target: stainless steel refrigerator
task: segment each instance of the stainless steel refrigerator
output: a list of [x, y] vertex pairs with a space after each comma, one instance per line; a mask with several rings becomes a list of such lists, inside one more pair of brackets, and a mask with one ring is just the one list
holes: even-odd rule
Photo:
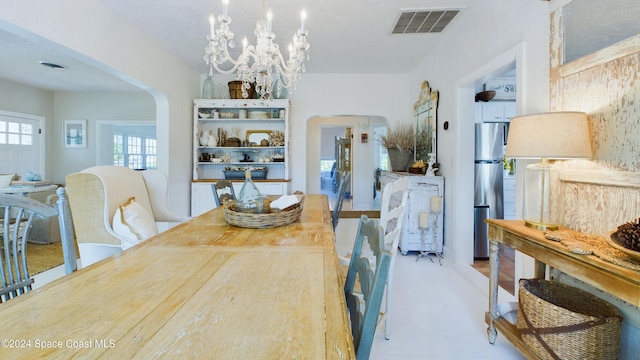
[[487, 227], [484, 218], [503, 218], [503, 164], [504, 146], [506, 142], [506, 125], [502, 123], [476, 123], [475, 128], [475, 167], [474, 172], [475, 186], [474, 193], [475, 221], [474, 258], [488, 258], [488, 240]]

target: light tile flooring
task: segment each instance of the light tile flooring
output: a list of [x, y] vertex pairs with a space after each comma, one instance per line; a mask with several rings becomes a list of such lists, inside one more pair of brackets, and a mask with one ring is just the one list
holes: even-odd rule
[[[424, 258], [416, 262], [416, 255], [411, 253], [406, 256], [398, 255], [394, 275], [394, 294], [392, 299], [391, 340], [384, 340], [384, 323], [380, 323], [376, 332], [372, 351], [371, 359], [386, 360], [430, 359], [435, 360], [463, 359], [476, 360], [517, 360], [525, 358], [499, 334], [495, 344], [491, 345], [487, 340], [484, 316], [488, 302], [486, 294], [463, 275], [445, 256], [442, 265]], [[340, 254], [346, 254], [352, 247], [358, 219], [341, 219], [337, 231], [337, 249]], [[64, 270], [61, 266], [35, 276], [35, 286], [39, 287], [64, 275]], [[479, 273], [467, 266], [471, 275]]]
[[[489, 344], [486, 333], [487, 326], [483, 320], [488, 304], [488, 299], [484, 292], [465, 278], [447, 258], [446, 253], [440, 267], [437, 260], [433, 262], [423, 258], [416, 262], [417, 255], [410, 252], [407, 256], [397, 255], [394, 273], [394, 287], [391, 307], [391, 340], [384, 339], [384, 322], [378, 325], [372, 351], [371, 359], [387, 360], [430, 359], [517, 360], [525, 358], [500, 334], [495, 344]], [[358, 219], [341, 219], [336, 232], [338, 254], [347, 254], [353, 245]], [[482, 279], [482, 275], [468, 266], [466, 270]], [[505, 298], [502, 292], [500, 300]]]

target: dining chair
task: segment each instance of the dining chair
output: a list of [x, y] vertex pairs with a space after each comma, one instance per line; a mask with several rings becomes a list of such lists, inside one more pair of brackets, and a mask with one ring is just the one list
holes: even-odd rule
[[231, 181], [227, 180], [219, 180], [211, 185], [215, 201], [216, 207], [218, 207], [228, 201], [235, 200], [236, 198], [234, 190]]
[[346, 188], [350, 180], [351, 173], [348, 171], [342, 171], [340, 175], [340, 182], [338, 187], [338, 191], [333, 211], [331, 220], [334, 232], [335, 232], [337, 226], [340, 218], [340, 214], [343, 206], [346, 190]]
[[390, 316], [393, 280], [393, 272], [398, 249], [399, 241], [402, 234], [402, 229], [408, 197], [410, 182], [405, 176], [395, 181], [384, 186], [382, 191], [380, 220], [380, 224], [383, 228], [385, 248], [391, 253], [391, 261], [388, 274], [386, 290], [385, 305], [385, 310], [383, 314], [385, 321], [385, 338], [390, 340]]
[[[357, 359], [368, 359], [370, 354], [377, 324], [386, 281], [391, 260], [391, 254], [384, 246], [383, 228], [373, 219], [369, 219], [364, 214], [360, 220], [344, 288], [345, 298], [351, 324], [351, 330]], [[375, 270], [371, 267], [370, 259], [363, 255], [363, 246], [366, 240], [368, 247], [375, 257]]]
[[69, 274], [77, 269], [76, 256], [73, 225], [71, 221], [69, 206], [64, 187], [57, 190], [58, 199], [55, 206], [46, 204], [39, 201], [15, 194], [0, 194], [0, 209], [4, 212], [0, 221], [0, 237], [3, 252], [0, 256], [0, 303], [10, 300], [31, 290], [33, 282], [28, 269], [26, 254], [27, 249], [26, 245], [30, 229], [36, 217], [52, 218], [58, 215], [65, 268], [65, 272]]

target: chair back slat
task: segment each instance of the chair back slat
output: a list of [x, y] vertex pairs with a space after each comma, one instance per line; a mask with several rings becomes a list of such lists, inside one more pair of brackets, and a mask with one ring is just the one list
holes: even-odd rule
[[381, 204], [381, 208], [380, 223], [384, 230], [385, 235], [384, 242], [386, 249], [390, 251], [391, 255], [391, 260], [387, 282], [384, 313], [385, 321], [385, 338], [390, 340], [390, 314], [393, 286], [393, 273], [399, 244], [402, 234], [405, 212], [407, 206], [410, 181], [407, 177], [403, 177], [395, 181], [386, 185], [383, 189]]
[[0, 302], [4, 302], [30, 291], [33, 281], [30, 277], [26, 259], [26, 240], [28, 236], [32, 221], [36, 214], [35, 210], [38, 206], [30, 206], [31, 202], [38, 204], [38, 202], [18, 195], [12, 195], [2, 194], [0, 197], [0, 206], [2, 206], [3, 214], [0, 224], [2, 231], [0, 237], [2, 249], [2, 256], [0, 256]]
[[0, 209], [3, 213], [0, 219], [0, 244], [2, 248], [2, 253], [0, 257], [0, 302], [4, 302], [23, 294], [31, 290], [33, 282], [29, 272], [26, 254], [28, 250], [26, 246], [33, 220], [37, 217], [49, 218], [57, 215], [60, 221], [61, 237], [65, 267], [67, 274], [77, 269], [76, 263], [75, 244], [69, 208], [64, 188], [60, 188], [57, 192], [59, 198], [57, 206], [48, 205], [41, 202], [21, 195], [9, 194], [0, 194]]
[[334, 232], [338, 224], [343, 205], [347, 186], [350, 180], [351, 172], [347, 171], [342, 171], [340, 177], [340, 182], [338, 187], [338, 191], [335, 205], [333, 210], [332, 219], [331, 219]]
[[70, 207], [65, 188], [59, 187], [56, 192], [58, 198], [56, 201], [56, 206], [59, 214], [58, 218], [62, 245], [65, 268], [65, 273], [69, 274], [77, 270], [77, 251], [75, 241], [75, 234]]
[[[357, 359], [368, 359], [370, 354], [388, 273], [392, 254], [384, 248], [384, 237], [382, 228], [375, 220], [371, 220], [362, 215], [358, 229], [345, 284], [345, 298], [350, 318]], [[369, 259], [363, 255], [363, 244], [368, 244], [369, 249], [375, 257], [376, 266], [373, 268]], [[357, 281], [360, 287], [355, 287]]]
[[217, 180], [212, 186], [211, 184], [215, 202], [217, 208], [218, 207], [228, 201], [236, 200], [236, 196], [231, 181], [225, 180]]

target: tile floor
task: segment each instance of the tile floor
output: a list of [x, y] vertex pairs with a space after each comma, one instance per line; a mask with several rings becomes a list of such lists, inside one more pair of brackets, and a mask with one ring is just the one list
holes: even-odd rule
[[[499, 334], [495, 344], [491, 345], [487, 341], [484, 317], [488, 302], [486, 292], [481, 290], [484, 277], [469, 266], [461, 269], [447, 259], [446, 253], [441, 265], [424, 258], [416, 262], [416, 255], [411, 253], [406, 256], [398, 255], [394, 275], [394, 293], [392, 305], [391, 340], [384, 339], [384, 323], [380, 323], [376, 332], [371, 358], [377, 360], [407, 360], [411, 359], [454, 360], [460, 359], [479, 360], [517, 360], [525, 358]], [[345, 254], [351, 249], [357, 226], [358, 219], [341, 219], [337, 231], [337, 246], [339, 254]], [[35, 276], [35, 288], [39, 287], [64, 275], [64, 270], [61, 266]]]

